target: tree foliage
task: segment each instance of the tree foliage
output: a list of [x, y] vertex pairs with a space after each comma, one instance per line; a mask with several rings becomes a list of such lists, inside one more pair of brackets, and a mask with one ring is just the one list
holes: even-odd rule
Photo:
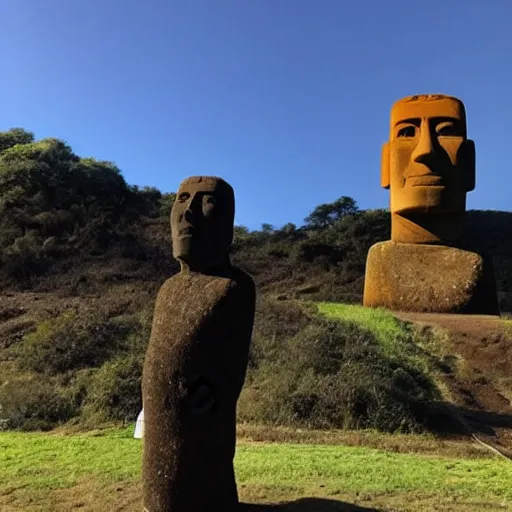
[[34, 134], [25, 130], [22, 128], [13, 128], [5, 132], [0, 132], [0, 153], [18, 144], [28, 144], [34, 141]]
[[33, 278], [44, 273], [50, 268], [56, 257], [69, 256], [82, 252], [84, 248], [97, 254], [105, 251], [129, 230], [132, 223], [142, 215], [157, 218], [168, 215], [175, 196], [173, 193], [163, 194], [154, 187], [129, 187], [115, 163], [88, 158], [81, 158], [74, 153], [69, 145], [59, 139], [51, 138], [35, 141], [32, 133], [16, 128], [0, 134], [0, 273], [30, 287]]
[[319, 229], [331, 226], [337, 221], [345, 216], [355, 214], [358, 210], [357, 203], [353, 198], [346, 196], [342, 196], [331, 203], [327, 203], [318, 205], [305, 220], [306, 226], [312, 228]]

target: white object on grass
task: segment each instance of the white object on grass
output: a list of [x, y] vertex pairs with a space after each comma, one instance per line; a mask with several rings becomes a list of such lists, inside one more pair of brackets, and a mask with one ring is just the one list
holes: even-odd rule
[[143, 438], [144, 434], [144, 410], [142, 409], [139, 414], [136, 421], [135, 429], [134, 434], [134, 438]]

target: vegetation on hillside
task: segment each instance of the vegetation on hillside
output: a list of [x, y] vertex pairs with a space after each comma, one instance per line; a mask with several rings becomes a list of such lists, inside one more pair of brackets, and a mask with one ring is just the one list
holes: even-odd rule
[[[248, 377], [239, 404], [239, 418], [245, 422], [323, 428], [373, 428], [384, 431], [421, 431], [428, 420], [427, 404], [442, 398], [432, 377], [436, 369], [432, 363], [430, 355], [413, 342], [414, 335], [409, 326], [396, 320], [389, 312], [374, 312], [372, 325], [361, 323], [356, 315], [364, 308], [352, 305], [352, 313], [342, 318], [330, 319], [318, 316], [314, 305], [308, 313], [300, 305], [264, 300], [260, 304], [259, 313], [256, 322]], [[344, 305], [330, 305], [330, 309], [339, 310]], [[393, 325], [393, 331], [384, 330], [387, 325]]]
[[[5, 428], [46, 429], [72, 419], [94, 423], [104, 420], [134, 418], [140, 409], [140, 382], [141, 366], [150, 330], [153, 300], [160, 284], [179, 269], [172, 257], [168, 218], [175, 194], [128, 185], [115, 164], [77, 156], [65, 142], [52, 138], [35, 141], [33, 134], [20, 128], [0, 133], [0, 284], [5, 294], [30, 293], [35, 308], [0, 306], [0, 420]], [[259, 231], [236, 226], [232, 253], [234, 262], [254, 276], [260, 293], [247, 384], [240, 402], [240, 416], [244, 421], [324, 427], [373, 427], [385, 430], [421, 430], [426, 424], [424, 405], [440, 397], [432, 376], [436, 366], [429, 354], [419, 349], [417, 333], [389, 317], [362, 318], [357, 310], [336, 310], [337, 319], [329, 319], [303, 304], [306, 300], [357, 304], [361, 302], [366, 254], [372, 243], [389, 238], [389, 213], [384, 210], [360, 210], [353, 198], [342, 196], [334, 202], [317, 206], [299, 227], [290, 223], [280, 228], [264, 223]], [[503, 212], [469, 212], [467, 230], [475, 247], [496, 256], [498, 288], [503, 294], [512, 291], [512, 214]], [[321, 313], [329, 313], [327, 306], [320, 306]]]

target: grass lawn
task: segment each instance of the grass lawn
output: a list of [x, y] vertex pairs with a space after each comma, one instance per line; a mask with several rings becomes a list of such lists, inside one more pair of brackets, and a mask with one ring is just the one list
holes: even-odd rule
[[[431, 451], [433, 439], [417, 437], [408, 454], [384, 449], [393, 445], [393, 436], [378, 435], [376, 445], [384, 448], [372, 447], [372, 434], [366, 434], [365, 445], [310, 444], [303, 442], [265, 443], [243, 436], [238, 445], [235, 465], [241, 501], [255, 504], [282, 503], [277, 510], [310, 512], [317, 511], [453, 511], [512, 510], [512, 464], [504, 459], [491, 457], [485, 452], [468, 450], [468, 457], [447, 448], [434, 455]], [[0, 433], [0, 508], [1, 512], [27, 511], [141, 511], [140, 492], [141, 441], [133, 438], [133, 427], [77, 434], [47, 433]], [[420, 450], [423, 442], [430, 447], [426, 450]], [[254, 504], [249, 510], [259, 510]]]

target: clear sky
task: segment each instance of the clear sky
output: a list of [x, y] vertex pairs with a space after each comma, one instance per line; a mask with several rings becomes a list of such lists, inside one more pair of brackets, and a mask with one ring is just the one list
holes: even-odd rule
[[315, 206], [348, 194], [363, 208], [387, 207], [389, 193], [379, 187], [380, 145], [387, 139], [389, 108], [396, 99], [409, 94], [440, 92], [460, 97], [467, 106], [469, 136], [475, 140], [477, 151], [477, 188], [468, 195], [468, 208], [512, 210], [512, 0], [431, 0], [424, 2], [389, 0], [0, 0], [0, 46], [2, 50], [0, 82], [0, 131], [17, 126], [33, 131], [38, 139], [53, 136], [66, 140], [77, 154], [116, 162], [129, 184], [157, 186], [161, 191], [175, 191], [182, 178], [197, 174], [221, 175], [235, 187], [237, 206], [236, 223], [255, 229], [265, 222], [278, 226], [290, 221], [299, 224]]

